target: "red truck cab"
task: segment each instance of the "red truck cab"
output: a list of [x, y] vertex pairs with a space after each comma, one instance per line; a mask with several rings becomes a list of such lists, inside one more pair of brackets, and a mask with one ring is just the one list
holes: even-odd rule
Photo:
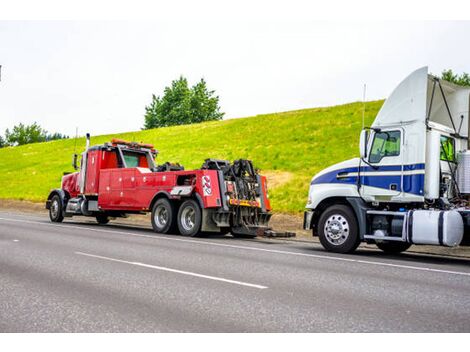
[[107, 223], [110, 218], [124, 217], [128, 214], [141, 214], [152, 211], [152, 226], [155, 231], [161, 233], [173, 233], [178, 232], [183, 235], [194, 236], [204, 232], [231, 232], [234, 236], [253, 237], [267, 229], [271, 208], [267, 191], [266, 178], [258, 174], [249, 160], [237, 160], [233, 164], [223, 160], [207, 159], [200, 169], [186, 170], [178, 164], [165, 163], [159, 166], [155, 163], [156, 151], [152, 145], [114, 139], [109, 143], [88, 148], [89, 140], [87, 138], [87, 148], [82, 155], [80, 171], [63, 175], [61, 188], [52, 190], [46, 203], [52, 221], [60, 223], [65, 217], [78, 216], [94, 216], [101, 225]]

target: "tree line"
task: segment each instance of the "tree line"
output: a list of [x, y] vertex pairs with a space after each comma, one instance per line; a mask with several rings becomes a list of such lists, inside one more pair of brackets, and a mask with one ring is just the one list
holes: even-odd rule
[[4, 137], [0, 135], [0, 148], [10, 146], [14, 146], [35, 143], [48, 141], [61, 139], [65, 139], [69, 138], [68, 136], [60, 133], [49, 133], [45, 130], [39, 125], [35, 122], [30, 125], [26, 125], [22, 123], [14, 126], [11, 130], [7, 128]]
[[[219, 96], [216, 95], [214, 90], [209, 89], [205, 80], [202, 78], [195, 84], [190, 87], [188, 81], [185, 77], [181, 76], [164, 89], [162, 96], [157, 96], [153, 94], [149, 105], [145, 106], [144, 124], [142, 129], [150, 129], [178, 125], [190, 124], [211, 121], [221, 120], [224, 115], [219, 105]], [[21, 145], [26, 144], [68, 138], [68, 136], [58, 133], [51, 134], [44, 130], [36, 123], [29, 125], [25, 125], [21, 123], [11, 130], [7, 129], [4, 137], [0, 135], [0, 147]], [[470, 76], [468, 73], [456, 74], [450, 69], [443, 71], [439, 78], [463, 86], [470, 86]]]

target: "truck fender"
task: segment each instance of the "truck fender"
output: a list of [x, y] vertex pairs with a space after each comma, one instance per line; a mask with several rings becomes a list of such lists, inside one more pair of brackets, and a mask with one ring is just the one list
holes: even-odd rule
[[358, 222], [359, 232], [360, 239], [363, 240], [366, 233], [367, 226], [366, 225], [367, 221], [366, 217], [367, 211], [369, 208], [364, 200], [360, 198], [354, 197], [347, 197], [346, 199], [353, 210], [356, 216], [357, 222]]
[[197, 201], [199, 204], [202, 210], [203, 208], [204, 210], [204, 206], [202, 198], [196, 191], [195, 193], [194, 191], [193, 196]]
[[55, 189], [51, 191], [47, 199], [46, 204], [46, 209], [50, 209], [51, 202], [52, 198], [54, 195], [58, 195], [60, 199], [62, 204], [62, 208], [65, 209], [66, 207], [67, 202], [70, 197], [70, 196], [67, 192], [62, 189]]
[[163, 198], [171, 199], [172, 198], [169, 192], [165, 191], [160, 191], [156, 193], [152, 199], [149, 205], [149, 209], [151, 212], [154, 205], [154, 204], [158, 199]]
[[[308, 214], [309, 218], [310, 216], [308, 224], [310, 229], [316, 229], [316, 224], [322, 213], [326, 209], [330, 206], [336, 204], [342, 204], [347, 205], [351, 207], [356, 217], [358, 223], [359, 231], [360, 238], [363, 239], [366, 232], [366, 212], [369, 208], [365, 202], [361, 198], [357, 197], [333, 197], [329, 198], [323, 199], [312, 213]], [[307, 214], [304, 214], [304, 227], [306, 222], [307, 218]]]

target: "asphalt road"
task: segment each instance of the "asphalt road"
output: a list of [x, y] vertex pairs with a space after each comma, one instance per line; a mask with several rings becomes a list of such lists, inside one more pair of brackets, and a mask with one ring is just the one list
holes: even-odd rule
[[330, 254], [313, 244], [270, 240], [237, 240], [230, 237], [194, 238], [155, 234], [148, 229], [109, 225], [101, 226], [85, 220], [67, 220], [61, 224], [54, 224], [44, 217], [0, 212], [0, 332], [470, 332], [470, 260], [410, 254], [388, 256], [379, 251], [362, 249], [355, 255]]

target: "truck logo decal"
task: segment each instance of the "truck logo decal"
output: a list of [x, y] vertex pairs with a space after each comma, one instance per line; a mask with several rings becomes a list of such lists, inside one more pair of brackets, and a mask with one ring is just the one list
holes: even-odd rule
[[212, 195], [212, 191], [211, 182], [210, 176], [205, 175], [202, 177], [202, 181], [203, 191], [204, 196], [208, 196]]

